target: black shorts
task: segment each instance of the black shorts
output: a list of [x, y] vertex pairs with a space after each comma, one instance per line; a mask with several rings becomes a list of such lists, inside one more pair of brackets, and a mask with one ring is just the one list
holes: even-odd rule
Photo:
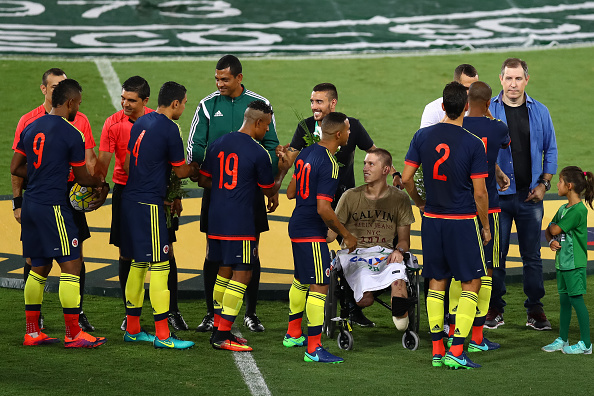
[[[90, 232], [86, 218], [85, 212], [76, 210], [69, 203], [68, 207], [71, 209], [73, 216], [74, 222], [78, 228], [79, 232], [78, 235], [79, 243], [91, 237]], [[71, 188], [76, 183], [72, 181], [73, 182], [68, 182], [68, 196]], [[67, 201], [70, 201], [69, 196]]]
[[112, 195], [112, 215], [110, 237], [109, 243], [114, 245], [120, 247], [121, 236], [120, 232], [121, 216], [120, 212], [121, 208], [121, 199], [123, 190], [125, 185], [114, 183]]
[[[269, 230], [269, 226], [267, 216], [266, 203], [265, 205], [264, 195], [261, 190], [259, 190], [255, 199], [254, 206], [254, 218], [256, 235]], [[204, 189], [203, 192], [200, 220], [200, 231], [204, 233], [208, 233], [208, 212], [209, 210], [211, 193], [209, 189]]]

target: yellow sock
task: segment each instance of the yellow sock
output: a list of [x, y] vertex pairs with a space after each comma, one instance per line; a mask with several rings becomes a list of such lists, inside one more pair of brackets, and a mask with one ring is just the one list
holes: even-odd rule
[[126, 308], [142, 308], [144, 296], [144, 283], [149, 265], [147, 262], [136, 262], [133, 260], [131, 264], [129, 275], [126, 283], [126, 287], [125, 291], [126, 295]]
[[456, 327], [454, 335], [454, 339], [459, 338], [465, 339], [470, 331], [475, 316], [478, 297], [477, 293], [469, 291], [462, 291], [458, 306], [456, 317]]
[[444, 317], [444, 309], [445, 291], [438, 291], [429, 289], [427, 295], [427, 308], [428, 320], [431, 334], [438, 334], [443, 331]]
[[289, 291], [289, 306], [290, 310], [289, 314], [290, 316], [295, 315], [302, 314], [305, 309], [307, 292], [309, 289], [309, 285], [301, 284], [298, 280], [294, 278], [292, 285]]
[[309, 296], [306, 301], [308, 322], [309, 322], [309, 327], [322, 326], [324, 321], [324, 308], [326, 296], [325, 294], [310, 291]]
[[219, 275], [217, 276], [213, 291], [213, 303], [215, 312], [219, 312], [222, 308], [222, 303], [225, 292], [230, 280]]
[[24, 291], [25, 305], [41, 305], [43, 301], [43, 296], [44, 288], [47, 278], [44, 277], [30, 270], [25, 286]]
[[481, 277], [481, 288], [479, 289], [477, 307], [476, 313], [475, 317], [480, 318], [485, 317], [489, 308], [490, 301], [492, 289], [492, 278], [487, 276], [483, 276], [485, 277]]
[[68, 309], [78, 309], [80, 306], [80, 277], [78, 276], [66, 273], [61, 273], [60, 277], [59, 292], [59, 296], [62, 307]]
[[456, 314], [456, 310], [462, 289], [461, 284], [461, 282], [456, 280], [452, 279], [449, 290], [449, 313], [454, 315]]
[[[154, 316], [160, 316], [158, 315], [168, 314], [170, 303], [170, 293], [168, 289], [168, 283], [167, 285], [170, 270], [169, 261], [162, 261], [164, 262], [152, 263], [151, 266], [151, 276], [149, 290], [149, 294]], [[162, 320], [162, 318], [157, 318], [154, 320]]]
[[231, 330], [231, 327], [241, 308], [243, 302], [243, 298], [247, 285], [241, 283], [233, 280], [230, 280], [225, 291], [222, 301], [222, 305], [221, 318], [219, 324], [218, 330], [222, 332]]

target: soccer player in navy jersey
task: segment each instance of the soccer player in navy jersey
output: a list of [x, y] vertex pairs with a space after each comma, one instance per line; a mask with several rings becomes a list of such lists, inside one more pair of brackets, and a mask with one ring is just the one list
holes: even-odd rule
[[[157, 110], [139, 118], [131, 129], [124, 169], [129, 177], [122, 193], [121, 212], [121, 243], [122, 255], [133, 259], [126, 286], [126, 299], [127, 327], [123, 341], [132, 342], [146, 341], [152, 342], [155, 348], [186, 349], [194, 346], [193, 342], [181, 340], [169, 332], [168, 319], [170, 298], [167, 283], [169, 272], [169, 242], [163, 202], [172, 168], [179, 179], [198, 175], [198, 166], [185, 164], [183, 143], [178, 125], [173, 120], [179, 119], [185, 109], [187, 98], [185, 87], [172, 81], [164, 83], [159, 93]], [[140, 317], [144, 296], [144, 279], [150, 266], [151, 274], [149, 293], [155, 322], [156, 336], [152, 335], [143, 330], [140, 325]]]
[[[331, 206], [338, 183], [338, 164], [334, 156], [338, 148], [347, 144], [350, 131], [349, 120], [345, 114], [338, 112], [331, 112], [321, 121], [322, 134], [321, 141], [303, 149], [296, 158], [295, 172], [287, 190], [287, 197], [291, 199], [296, 198], [296, 206], [289, 223], [289, 233], [292, 243], [295, 270], [293, 282], [289, 292], [290, 309], [288, 330], [282, 343], [287, 347], [308, 346], [304, 358], [305, 362], [340, 363], [344, 360], [332, 354], [322, 347], [321, 342], [322, 327], [324, 319], [324, 305], [327, 292], [330, 272], [330, 257], [326, 239], [329, 228], [343, 238], [343, 242], [350, 252], [357, 246], [357, 239], [339, 221]], [[308, 319], [308, 339], [303, 336], [301, 326], [303, 313], [306, 308]], [[305, 297], [309, 289], [309, 297]]]
[[269, 198], [273, 197], [279, 190], [282, 180], [288, 169], [288, 163], [280, 160], [278, 174], [273, 179], [271, 156], [260, 143], [268, 131], [273, 115], [272, 107], [261, 100], [251, 101], [245, 112], [243, 124], [238, 131], [226, 134], [217, 139], [208, 147], [204, 161], [200, 170], [200, 185], [211, 190], [211, 199], [209, 208], [208, 239], [209, 259], [221, 262], [213, 291], [214, 315], [214, 329], [211, 341], [212, 348], [236, 351], [251, 351], [245, 340], [234, 336], [230, 331], [242, 305], [243, 297], [252, 275], [252, 267], [257, 255], [257, 232], [254, 217], [254, 208], [261, 191]]
[[[457, 81], [446, 85], [443, 91], [443, 105], [447, 118], [438, 124], [418, 130], [413, 137], [405, 160], [403, 183], [414, 202], [424, 213], [421, 231], [424, 263], [423, 276], [430, 279], [427, 301], [427, 312], [433, 344], [433, 366], [446, 366], [456, 368], [475, 368], [481, 366], [469, 360], [463, 350], [463, 343], [471, 328], [475, 314], [481, 278], [486, 275], [483, 247], [491, 238], [488, 217], [488, 198], [485, 180], [488, 173], [486, 152], [481, 139], [462, 128], [463, 114], [467, 108], [467, 89]], [[456, 315], [456, 327], [452, 345], [446, 355], [443, 342], [444, 300], [446, 286], [451, 276], [462, 282], [462, 290]], [[421, 198], [415, 186], [413, 177], [416, 170], [422, 164], [426, 193], [426, 202]], [[477, 214], [483, 227], [479, 229]]]
[[73, 79], [64, 79], [58, 83], [52, 94], [52, 108], [49, 114], [41, 117], [24, 128], [17, 143], [11, 165], [11, 174], [27, 180], [27, 189], [24, 196], [21, 214], [23, 255], [31, 259], [32, 268], [25, 285], [26, 334], [23, 345], [39, 345], [60, 342], [57, 338], [50, 338], [40, 330], [39, 319], [45, 284], [55, 258], [61, 268], [59, 294], [66, 325], [65, 348], [94, 348], [106, 342], [105, 338], [92, 336], [80, 329], [79, 322], [80, 300], [81, 245], [79, 239], [79, 230], [74, 220], [67, 197], [69, 172], [71, 168], [76, 182], [84, 186], [99, 187], [104, 201], [110, 187], [97, 177], [91, 176], [86, 168], [84, 135], [70, 123], [76, 117], [82, 98], [82, 87]]
[[[501, 191], [505, 191], [509, 185], [509, 179], [496, 164], [500, 148], [507, 148], [511, 142], [507, 125], [500, 120], [496, 120], [490, 117], [489, 107], [492, 91], [489, 85], [481, 81], [476, 81], [469, 87], [468, 96], [469, 109], [463, 123], [463, 127], [480, 138], [484, 142], [488, 163], [488, 175], [486, 183], [489, 199], [489, 208], [488, 212], [489, 224], [492, 234], [492, 239], [484, 248], [487, 276], [481, 278], [481, 287], [478, 294], [478, 300], [476, 313], [472, 328], [471, 340], [468, 346], [468, 352], [477, 352], [498, 349], [500, 345], [485, 338], [483, 334], [483, 328], [491, 297], [493, 268], [499, 267], [499, 214], [501, 210], [499, 204], [498, 183]], [[460, 282], [453, 280], [450, 287], [450, 306], [454, 308], [460, 295], [461, 287]], [[455, 319], [455, 315], [450, 315], [450, 319]], [[453, 330], [449, 340], [453, 339]], [[455, 325], [449, 328], [454, 329]]]

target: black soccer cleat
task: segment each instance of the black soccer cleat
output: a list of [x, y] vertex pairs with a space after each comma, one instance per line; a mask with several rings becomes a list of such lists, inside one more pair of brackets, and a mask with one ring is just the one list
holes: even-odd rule
[[81, 329], [83, 331], [88, 333], [89, 332], [95, 331], [95, 327], [90, 324], [88, 320], [88, 319], [83, 311], [81, 311], [79, 315], [79, 322], [78, 322]]

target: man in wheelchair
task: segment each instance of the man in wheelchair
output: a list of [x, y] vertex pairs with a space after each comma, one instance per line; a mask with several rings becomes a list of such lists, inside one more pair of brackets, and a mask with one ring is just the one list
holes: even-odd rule
[[[409, 197], [405, 192], [388, 184], [386, 180], [392, 169], [392, 157], [386, 149], [376, 148], [369, 151], [365, 157], [363, 170], [365, 184], [348, 190], [341, 197], [336, 208], [336, 214], [339, 220], [357, 239], [357, 249], [350, 254], [340, 251], [336, 257], [352, 290], [347, 290], [347, 300], [350, 321], [365, 327], [372, 327], [376, 325], [362, 314], [361, 309], [374, 303], [374, 292], [390, 287], [393, 319], [398, 330], [406, 330], [408, 323], [408, 297], [406, 283], [407, 279], [403, 253], [409, 251], [410, 243], [410, 225], [415, 222]], [[334, 241], [338, 235], [329, 229], [327, 242]]]

